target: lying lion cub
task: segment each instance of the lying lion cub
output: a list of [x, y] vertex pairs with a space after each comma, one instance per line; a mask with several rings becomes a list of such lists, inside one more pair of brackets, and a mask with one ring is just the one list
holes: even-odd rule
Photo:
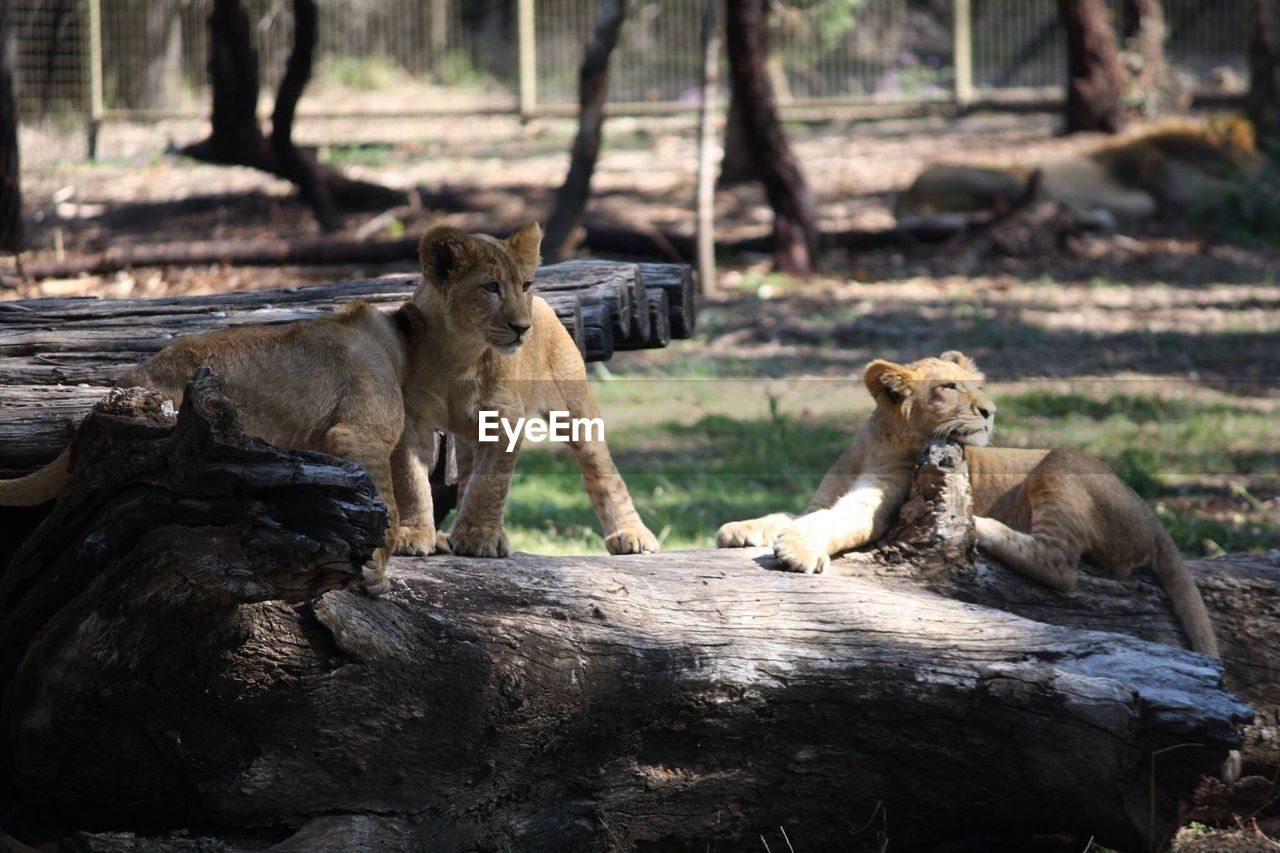
[[821, 573], [829, 564], [831, 555], [871, 543], [886, 533], [909, 494], [918, 453], [928, 438], [950, 438], [964, 445], [971, 483], [978, 547], [1033, 580], [1066, 592], [1076, 587], [1081, 556], [1121, 580], [1138, 567], [1149, 565], [1165, 588], [1194, 649], [1217, 657], [1218, 650], [1203, 600], [1176, 547], [1145, 503], [1101, 462], [1079, 451], [987, 448], [994, 425], [995, 404], [983, 394], [976, 365], [964, 355], [953, 351], [904, 366], [877, 359], [868, 365], [863, 378], [876, 403], [876, 410], [854, 441], [825, 476], [803, 516], [780, 513], [723, 525], [716, 534], [718, 547], [773, 546], [776, 557], [788, 570]]
[[[332, 453], [363, 465], [391, 514], [386, 539], [365, 571], [365, 586], [372, 595], [386, 592], [385, 564], [391, 553], [426, 554], [444, 550], [480, 556], [504, 556], [510, 551], [502, 531], [502, 513], [515, 459], [496, 444], [474, 454], [466, 441], [461, 511], [451, 541], [435, 531], [428, 477], [421, 458], [434, 450], [433, 429], [449, 427], [474, 438], [477, 409], [494, 407], [505, 414], [558, 408], [596, 416], [581, 356], [551, 308], [528, 291], [540, 259], [541, 230], [534, 222], [506, 241], [441, 227], [428, 232], [421, 243], [427, 280], [395, 314], [359, 302], [335, 316], [285, 325], [235, 328], [181, 339], [120, 378], [119, 385], [151, 388], [180, 404], [185, 384], [196, 369], [207, 364], [220, 376], [247, 432], [279, 446]], [[575, 445], [588, 491], [604, 528], [610, 553], [656, 551], [657, 541], [639, 519], [603, 441]], [[35, 505], [54, 498], [68, 478], [69, 450], [27, 477], [0, 482], [0, 505]]]

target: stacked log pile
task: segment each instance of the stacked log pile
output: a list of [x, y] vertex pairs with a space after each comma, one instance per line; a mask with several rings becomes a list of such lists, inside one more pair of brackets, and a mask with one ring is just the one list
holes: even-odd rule
[[[120, 300], [58, 299], [0, 302], [0, 476], [19, 476], [53, 459], [69, 439], [81, 419], [121, 373], [181, 337], [239, 325], [284, 323], [319, 317], [357, 300], [390, 307], [403, 302], [420, 282], [419, 276], [392, 276], [324, 285], [231, 293], [212, 296]], [[582, 260], [542, 267], [535, 280], [535, 291], [550, 303], [588, 361], [606, 361], [617, 351], [666, 347], [672, 339], [690, 338], [697, 322], [693, 270], [682, 264], [645, 264]]]

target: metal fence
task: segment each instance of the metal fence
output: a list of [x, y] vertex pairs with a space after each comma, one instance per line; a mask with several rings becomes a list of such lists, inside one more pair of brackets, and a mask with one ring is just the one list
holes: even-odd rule
[[[302, 115], [420, 114], [481, 111], [533, 115], [573, 110], [578, 65], [597, 5], [593, 0], [321, 0], [321, 42], [315, 77], [298, 110]], [[784, 107], [915, 103], [1060, 88], [1065, 66], [1064, 43], [1055, 0], [773, 0], [771, 75]], [[25, 120], [140, 119], [207, 112], [207, 19], [213, 0], [9, 0], [20, 111]], [[696, 104], [700, 63], [698, 39], [702, 0], [635, 0], [615, 63], [610, 98], [618, 112], [675, 110]], [[1170, 61], [1189, 88], [1230, 90], [1244, 85], [1251, 0], [1164, 0]], [[290, 0], [243, 0], [252, 22], [264, 90], [272, 90], [282, 74], [291, 36]], [[1112, 2], [1117, 29], [1123, 31], [1123, 2]]]

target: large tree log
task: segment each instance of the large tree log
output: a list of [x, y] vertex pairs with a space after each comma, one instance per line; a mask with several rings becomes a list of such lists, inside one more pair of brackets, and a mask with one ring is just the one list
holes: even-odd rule
[[13, 796], [13, 829], [35, 835], [76, 827], [209, 827], [249, 844], [295, 832], [284, 849], [695, 849], [744, 847], [783, 831], [809, 849], [876, 849], [881, 834], [910, 851], [964, 838], [968, 849], [1023, 848], [1032, 836], [1058, 835], [1140, 850], [1167, 837], [1200, 774], [1215, 772], [1249, 710], [1222, 690], [1216, 661], [1183, 649], [1114, 634], [1047, 625], [926, 591], [889, 561], [939, 553], [963, 574], [973, 541], [954, 450], [937, 450], [892, 552], [843, 560], [844, 576], [800, 576], [774, 571], [760, 550], [623, 557], [395, 560], [386, 600], [338, 589], [379, 541], [381, 518], [366, 481], [348, 465], [313, 454], [288, 454], [239, 436], [213, 381], [191, 388], [176, 431], [153, 402], [135, 421], [112, 409], [79, 437], [73, 483], [0, 581], [0, 747]]
[[[406, 299], [421, 279], [417, 276], [389, 276], [383, 278], [304, 287], [241, 292], [213, 296], [101, 301], [82, 299], [43, 299], [0, 303], [0, 384], [111, 384], [120, 373], [181, 336], [246, 324], [281, 323], [320, 316], [357, 299], [388, 307]], [[576, 261], [540, 268], [534, 285], [554, 308], [589, 360], [609, 358], [604, 350], [587, 348], [579, 315], [582, 305], [606, 304], [617, 336], [633, 342], [648, 340], [649, 310], [643, 276], [652, 275], [656, 287], [678, 296], [679, 306], [669, 309], [687, 334], [695, 321], [691, 274], [683, 265], [636, 264], [602, 261]], [[636, 323], [646, 330], [642, 338], [629, 334]], [[6, 464], [0, 449], [0, 468]], [[643, 324], [638, 317], [643, 302]]]

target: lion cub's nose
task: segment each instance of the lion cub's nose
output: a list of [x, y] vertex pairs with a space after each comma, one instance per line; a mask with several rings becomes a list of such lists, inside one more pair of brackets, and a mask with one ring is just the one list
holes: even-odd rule
[[984, 419], [989, 419], [994, 414], [995, 408], [994, 404], [982, 405], [984, 404], [975, 404], [974, 407], [975, 411]]
[[527, 323], [523, 323], [509, 322], [509, 326], [518, 338], [523, 336], [531, 327], [531, 324]]

